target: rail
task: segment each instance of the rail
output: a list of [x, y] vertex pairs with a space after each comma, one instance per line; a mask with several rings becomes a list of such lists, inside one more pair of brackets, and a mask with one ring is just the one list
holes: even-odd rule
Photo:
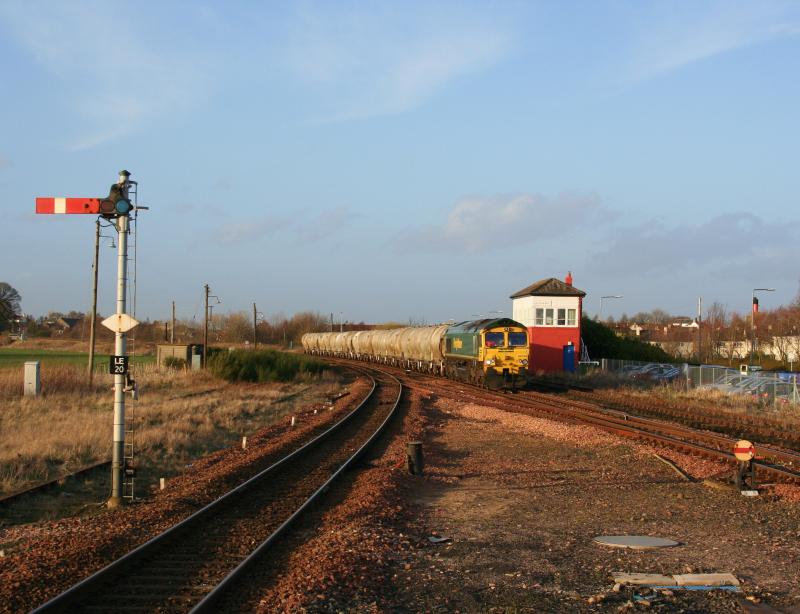
[[[378, 385], [374, 377], [369, 376], [372, 382], [369, 392], [354, 409], [335, 424], [313, 439], [171, 527], [137, 547], [35, 609], [34, 614], [58, 611], [75, 611], [71, 606], [97, 591], [116, 577], [118, 573], [153, 553], [169, 539], [192, 528], [212, 513], [219, 512], [236, 497], [267, 478], [293, 466], [293, 462], [327, 440], [353, 420], [370, 401], [375, 400]], [[402, 392], [402, 384], [394, 377], [399, 387], [398, 394], [387, 416], [367, 441], [353, 454], [307, 499], [263, 542], [222, 579], [221, 586], [215, 586], [194, 606], [196, 611], [207, 611], [229, 584], [249, 567], [252, 562], [261, 554], [311, 505], [316, 502], [327, 487], [375, 441], [396, 411]]]

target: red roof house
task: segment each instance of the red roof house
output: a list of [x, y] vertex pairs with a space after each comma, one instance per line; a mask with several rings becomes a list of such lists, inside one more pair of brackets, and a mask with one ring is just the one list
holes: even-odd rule
[[574, 371], [580, 358], [582, 301], [586, 293], [572, 286], [572, 277], [570, 272], [564, 281], [554, 278], [543, 279], [511, 295], [512, 303], [512, 318], [526, 326], [528, 330], [530, 343], [529, 368], [530, 372], [541, 371], [549, 372], [566, 370]]

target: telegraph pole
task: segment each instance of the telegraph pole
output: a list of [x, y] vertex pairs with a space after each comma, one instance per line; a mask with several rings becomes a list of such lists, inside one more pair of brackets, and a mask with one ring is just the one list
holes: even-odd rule
[[100, 221], [98, 217], [96, 222], [95, 245], [93, 271], [92, 302], [90, 328], [89, 353], [88, 366], [88, 378], [90, 387], [93, 382], [93, 369], [95, 349], [96, 327], [97, 301], [98, 277], [99, 252], [100, 234]]
[[257, 347], [257, 310], [256, 303], [253, 303], [253, 345], [254, 351]]
[[208, 324], [209, 302], [209, 296], [210, 292], [209, 285], [205, 283], [204, 288], [204, 333], [203, 356], [203, 368], [206, 368], [207, 362], [208, 334]]
[[176, 318], [175, 305], [175, 301], [172, 301], [172, 315], [171, 324], [170, 341], [171, 345], [175, 343], [175, 328]]

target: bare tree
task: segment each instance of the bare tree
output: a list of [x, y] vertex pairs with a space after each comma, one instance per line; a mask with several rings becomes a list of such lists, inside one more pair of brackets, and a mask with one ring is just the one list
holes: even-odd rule
[[19, 292], [9, 284], [5, 282], [0, 282], [0, 329], [5, 328], [9, 321], [19, 314], [21, 299]]
[[725, 331], [729, 324], [729, 320], [726, 308], [722, 303], [716, 301], [711, 304], [706, 313], [705, 322], [705, 327], [707, 331], [708, 340], [707, 342], [710, 354], [713, 356], [717, 356], [721, 355], [722, 345]]

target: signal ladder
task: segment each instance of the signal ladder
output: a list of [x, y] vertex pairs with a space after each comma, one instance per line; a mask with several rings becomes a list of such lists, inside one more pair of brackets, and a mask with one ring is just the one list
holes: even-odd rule
[[134, 454], [134, 424], [133, 419], [126, 418], [125, 430], [123, 478], [122, 485], [122, 498], [127, 500], [132, 503], [134, 499], [134, 483], [135, 477]]
[[[125, 419], [122, 490], [122, 498], [132, 503], [134, 499], [135, 466], [134, 461], [134, 434], [135, 418], [131, 406], [131, 411], [127, 413]], [[129, 253], [128, 260], [133, 262], [133, 283], [128, 285], [128, 290], [132, 295], [128, 303], [132, 308], [132, 314], [135, 318], [136, 308], [136, 248], [138, 229], [136, 222], [136, 214], [134, 208], [134, 216], [129, 231], [130, 235], [128, 243]], [[138, 183], [131, 181], [128, 190], [128, 196], [135, 207], [138, 199]], [[131, 348], [130, 355], [135, 358], [135, 332], [129, 341]], [[133, 258], [129, 257], [132, 252]], [[130, 265], [127, 270], [130, 271]]]

